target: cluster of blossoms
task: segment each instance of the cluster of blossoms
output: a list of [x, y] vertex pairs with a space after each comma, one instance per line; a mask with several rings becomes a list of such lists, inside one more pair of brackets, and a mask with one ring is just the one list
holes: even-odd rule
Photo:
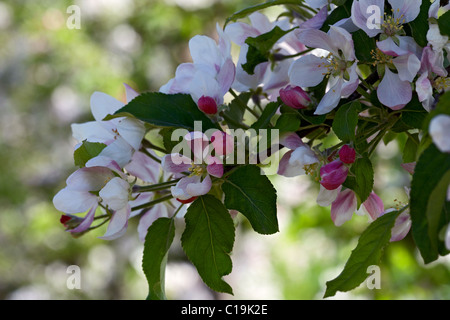
[[[364, 184], [372, 183], [363, 200], [354, 183], [359, 178], [353, 169], [360, 159], [367, 160], [386, 133], [400, 121], [402, 110], [414, 105], [414, 113], [427, 114], [435, 109], [439, 96], [450, 88], [447, 66], [450, 47], [448, 36], [442, 35], [436, 20], [449, 6], [441, 7], [438, 0], [429, 5], [425, 46], [420, 46], [405, 26], [418, 18], [424, 1], [394, 0], [355, 0], [351, 2], [351, 16], [329, 24], [330, 10], [340, 9], [326, 0], [306, 0], [299, 14], [282, 15], [274, 21], [256, 10], [248, 15], [250, 24], [234, 20], [223, 28], [217, 27], [217, 41], [207, 36], [197, 35], [190, 40], [189, 46], [192, 62], [179, 64], [174, 76], [156, 94], [167, 96], [190, 96], [200, 114], [217, 128], [210, 134], [190, 129], [182, 136], [188, 152], [176, 152], [154, 145], [147, 137], [148, 132], [165, 122], [126, 108], [132, 105], [144, 108], [144, 98], [126, 85], [127, 105], [103, 93], [93, 93], [91, 107], [95, 121], [72, 125], [73, 136], [79, 143], [75, 149], [90, 154], [67, 180], [67, 186], [54, 197], [55, 207], [64, 213], [61, 221], [73, 235], [77, 235], [109, 222], [104, 239], [115, 239], [125, 232], [130, 218], [140, 216], [139, 234], [143, 242], [149, 226], [160, 217], [182, 217], [189, 206], [199, 197], [213, 193], [223, 202], [223, 192], [218, 188], [239, 165], [226, 162], [234, 157], [236, 142], [228, 129], [265, 129], [281, 131], [280, 140], [269, 142], [270, 149], [285, 150], [278, 164], [278, 174], [287, 177], [310, 175], [318, 184], [317, 205], [331, 207], [331, 220], [339, 227], [355, 214], [367, 214], [371, 222], [392, 211], [373, 190], [373, 178]], [[360, 104], [354, 126], [348, 128], [350, 138], [344, 138], [336, 132], [341, 142], [329, 148], [323, 147], [321, 140], [335, 127], [338, 111], [356, 99]], [[435, 145], [444, 153], [450, 153], [450, 115], [440, 114], [432, 119], [427, 129]], [[403, 207], [391, 230], [391, 241], [400, 241], [410, 230], [412, 223], [408, 207]], [[369, 59], [355, 47], [354, 32], [374, 46], [370, 48]], [[286, 119], [293, 115], [298, 127], [286, 129], [274, 119]], [[413, 174], [416, 161], [409, 161], [402, 166]], [[446, 233], [446, 246], [450, 251], [450, 225]], [[237, 59], [232, 55], [233, 47], [240, 49]], [[236, 211], [230, 205], [229, 210], [234, 217]], [[178, 117], [168, 111], [167, 118]], [[87, 212], [83, 218], [74, 214]], [[237, 189], [247, 196], [246, 190]], [[450, 187], [446, 198], [450, 200]]]

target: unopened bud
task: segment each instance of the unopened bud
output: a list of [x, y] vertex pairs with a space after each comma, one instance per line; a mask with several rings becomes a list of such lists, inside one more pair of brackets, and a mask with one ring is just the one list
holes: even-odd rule
[[344, 145], [339, 151], [339, 157], [342, 162], [348, 164], [354, 163], [355, 162], [356, 154], [356, 150], [347, 145]]
[[202, 96], [198, 101], [198, 108], [205, 113], [211, 115], [216, 114], [218, 110], [217, 104], [215, 100], [211, 97], [207, 96]]
[[308, 107], [311, 102], [311, 100], [308, 94], [301, 88], [297, 86], [295, 88], [289, 85], [285, 88], [279, 90], [280, 97], [284, 104], [285, 104], [290, 107], [297, 109], [304, 109]]

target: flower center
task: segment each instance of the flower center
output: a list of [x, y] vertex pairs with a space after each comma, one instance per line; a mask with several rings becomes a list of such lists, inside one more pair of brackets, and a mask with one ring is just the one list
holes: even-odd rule
[[435, 79], [433, 85], [436, 90], [440, 92], [443, 91], [448, 91], [448, 90], [450, 87], [450, 78], [448, 77], [439, 77]]
[[[398, 18], [394, 18], [394, 16], [392, 15], [387, 15], [385, 12], [385, 18], [383, 23], [382, 26], [381, 26], [385, 34], [389, 36], [393, 36], [399, 33], [403, 30], [403, 24], [405, 23], [405, 19], [403, 14]], [[400, 12], [400, 9], [397, 9], [397, 12]], [[392, 9], [392, 12], [394, 12], [394, 9]]]
[[322, 74], [328, 78], [331, 74], [333, 76], [337, 76], [341, 74], [341, 72], [345, 72], [347, 65], [345, 61], [337, 58], [332, 54], [330, 53], [325, 57], [321, 57], [321, 59], [327, 60], [317, 66], [320, 68], [324, 67], [328, 70]]
[[373, 66], [375, 66], [379, 64], [392, 64], [393, 62], [393, 58], [390, 56], [383, 53], [380, 49], [376, 48], [376, 49], [371, 51], [372, 58], [374, 59]]
[[199, 176], [203, 175], [204, 171], [205, 170], [203, 166], [198, 164], [194, 164], [192, 161], [191, 167], [188, 169], [191, 174], [190, 176], [198, 175]]

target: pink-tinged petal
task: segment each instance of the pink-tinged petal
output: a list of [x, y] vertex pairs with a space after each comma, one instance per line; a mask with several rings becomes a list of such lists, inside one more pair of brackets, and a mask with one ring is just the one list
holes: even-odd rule
[[104, 93], [100, 92], [94, 92], [91, 96], [90, 101], [92, 113], [96, 121], [102, 121], [108, 114], [114, 114], [118, 110], [124, 106], [124, 104], [118, 100]]
[[266, 72], [264, 82], [263, 90], [266, 92], [274, 89], [278, 89], [288, 84], [289, 82], [289, 78], [288, 73], [291, 66], [291, 60], [283, 60], [276, 64], [274, 68], [270, 67], [268, 69]]
[[129, 118], [121, 119], [117, 126], [117, 130], [121, 137], [128, 143], [136, 150], [139, 150], [140, 146], [141, 146], [142, 140], [145, 134], [145, 128], [144, 124], [140, 120]]
[[333, 190], [337, 188], [343, 184], [347, 177], [348, 172], [348, 168], [343, 162], [339, 160], [335, 160], [325, 165], [320, 168], [320, 173], [321, 179], [320, 184], [324, 187], [329, 190]]
[[443, 114], [441, 114], [434, 117], [431, 121], [429, 127], [429, 132], [435, 145], [443, 152], [450, 152], [450, 116]]
[[357, 206], [357, 201], [355, 193], [351, 189], [347, 189], [340, 192], [335, 201], [331, 205], [331, 218], [336, 226], [340, 226], [347, 221], [351, 219], [353, 214], [356, 210]]
[[438, 19], [438, 13], [440, 6], [440, 1], [434, 1], [431, 5], [429, 10], [428, 15], [429, 18], [433, 18]]
[[439, 53], [434, 51], [430, 46], [428, 46], [423, 49], [423, 52], [421, 62], [421, 67], [419, 71], [421, 74], [425, 73], [429, 74], [429, 73], [433, 72], [442, 77], [446, 77], [447, 76], [447, 72], [445, 68], [444, 67], [443, 62]]
[[321, 185], [320, 184], [320, 189], [316, 201], [318, 205], [323, 207], [327, 207], [333, 203], [336, 199], [342, 188], [343, 187], [339, 187], [336, 189], [332, 190], [328, 190]]
[[[108, 157], [102, 156], [97, 156], [93, 158], [92, 158], [86, 162], [85, 166], [86, 168], [93, 167], [104, 167], [109, 169], [114, 172], [122, 178], [125, 180], [126, 176], [117, 162], [112, 159]], [[109, 176], [113, 177], [115, 176], [111, 175]]]
[[124, 84], [126, 92], [126, 99], [127, 103], [128, 103], [138, 96], [139, 96], [139, 93], [137, 92], [127, 84], [125, 82]]
[[[337, 48], [342, 52], [344, 56], [346, 61], [352, 61], [356, 59], [353, 40], [350, 33], [344, 29], [336, 26], [330, 26], [330, 31], [329, 29], [328, 34], [333, 43], [335, 48]], [[340, 53], [337, 52], [333, 54]]]
[[342, 86], [341, 96], [343, 97], [347, 97], [349, 96], [355, 92], [359, 84], [359, 77], [357, 71], [356, 72], [357, 67], [357, 63], [354, 63], [351, 67], [349, 71], [349, 76], [350, 76], [349, 80], [344, 82]]
[[[147, 192], [143, 193], [140, 193], [136, 195], [135, 192], [132, 196], [134, 200], [129, 200], [129, 204], [131, 208], [143, 205], [151, 201], [151, 200], [154, 195], [152, 192]], [[138, 210], [133, 210], [130, 215], [130, 218], [134, 217], [141, 214], [143, 212], [147, 210], [149, 208], [146, 208]]]
[[399, 56], [393, 59], [393, 63], [397, 69], [399, 77], [402, 81], [407, 81], [412, 82], [417, 74], [421, 66], [420, 60], [413, 54], [407, 54], [405, 55]]
[[287, 133], [280, 136], [280, 144], [292, 150], [294, 150], [299, 147], [305, 145], [300, 137], [295, 133]]
[[290, 165], [299, 166], [312, 165], [310, 164], [318, 163], [319, 161], [315, 152], [308, 146], [306, 144], [295, 149], [292, 154], [289, 160]]
[[125, 234], [128, 224], [128, 219], [132, 210], [128, 204], [127, 206], [121, 209], [114, 212], [106, 230], [105, 234], [98, 238], [105, 240], [113, 240], [118, 238]]
[[113, 210], [120, 210], [125, 207], [126, 207], [128, 203], [130, 186], [128, 182], [118, 177], [112, 179], [100, 190], [99, 195], [102, 199], [103, 203]]
[[112, 131], [106, 129], [100, 122], [96, 121], [91, 121], [86, 123], [76, 124], [78, 123], [71, 124], [72, 136], [79, 142], [86, 140], [90, 142], [99, 142], [104, 143], [113, 139], [114, 139], [114, 135]]
[[[227, 58], [225, 57], [231, 57], [231, 40], [229, 36], [225, 33], [222, 27], [220, 27], [219, 23], [216, 23], [216, 31], [218, 35], [218, 47], [219, 51], [226, 60]], [[221, 69], [224, 66], [222, 65]]]
[[414, 174], [414, 173], [416, 162], [413, 162], [409, 163], [403, 163], [401, 164], [402, 168], [406, 170], [406, 171], [412, 175]]
[[207, 175], [206, 176], [201, 182], [197, 182], [191, 183], [186, 186], [186, 192], [192, 196], [194, 197], [199, 196], [206, 194], [210, 191], [212, 186], [212, 182], [210, 177], [211, 176]]
[[192, 160], [189, 158], [180, 154], [176, 153], [172, 153], [172, 154], [165, 155], [162, 159], [161, 164], [162, 167], [165, 172], [176, 173], [178, 173], [187, 172], [188, 170], [192, 165]]
[[187, 200], [191, 198], [206, 194], [211, 190], [212, 183], [210, 178], [208, 174], [202, 181], [200, 176], [190, 176], [182, 178], [175, 186], [171, 187], [171, 192], [174, 198], [182, 200]]
[[321, 8], [320, 10], [314, 17], [300, 24], [299, 27], [301, 29], [320, 29], [323, 25], [328, 16], [328, 9], [326, 5]]
[[415, 55], [420, 59], [421, 58], [423, 49], [417, 44], [413, 37], [407, 36], [396, 36], [396, 37], [399, 41], [399, 47], [404, 50]]
[[108, 181], [114, 177], [114, 175], [109, 168], [103, 167], [85, 167], [77, 170], [68, 177], [66, 181], [68, 187], [72, 190], [89, 192], [90, 191], [99, 191], [105, 185], [106, 181]]
[[398, 110], [403, 108], [406, 104], [410, 102], [412, 97], [412, 90], [410, 82], [406, 81], [401, 81], [398, 74], [392, 73], [386, 65], [385, 68], [385, 74], [381, 82], [378, 87], [377, 91], [377, 95], [380, 102], [384, 105], [394, 110]]
[[256, 37], [261, 34], [256, 28], [247, 24], [241, 22], [238, 22], [227, 25], [225, 29], [225, 34], [227, 34], [231, 40], [232, 41], [238, 45], [241, 46], [245, 44], [245, 40], [249, 37]]
[[[393, 242], [402, 240], [408, 233], [411, 227], [412, 223], [411, 221], [409, 212], [405, 211], [404, 212], [400, 214], [397, 218], [395, 222], [395, 224], [391, 231], [391, 237], [390, 241]], [[387, 210], [385, 213], [388, 212]]]
[[91, 225], [94, 220], [95, 214], [97, 207], [97, 205], [96, 205], [91, 208], [78, 226], [72, 229], [68, 230], [69, 232], [74, 233], [78, 233], [86, 231]]
[[294, 177], [296, 176], [305, 174], [305, 172], [303, 166], [294, 165], [290, 164], [290, 159], [292, 155], [293, 151], [292, 150], [287, 152], [286, 152], [280, 160], [278, 169], [277, 174], [287, 177]]
[[141, 152], [135, 152], [132, 157], [131, 161], [125, 168], [127, 172], [145, 182], [153, 183], [157, 183], [160, 173], [160, 168], [161, 168], [160, 164], [145, 154]]
[[339, 157], [341, 161], [347, 164], [350, 164], [354, 162], [356, 157], [356, 151], [348, 145], [344, 145], [339, 151]]
[[234, 137], [226, 133], [219, 130], [216, 130], [212, 135], [210, 140], [213, 146], [215, 153], [215, 155], [219, 156], [226, 155], [233, 153], [234, 149]]
[[387, 39], [380, 41], [377, 42], [377, 46], [384, 54], [389, 55], [395, 57], [409, 54], [410, 52], [407, 50], [401, 48], [395, 43], [391, 37], [388, 37]]
[[197, 71], [194, 75], [191, 83], [188, 89], [188, 91], [191, 95], [194, 101], [198, 103], [199, 99], [203, 96], [207, 96], [213, 98], [219, 105], [223, 103], [223, 96], [220, 85], [217, 80], [214, 76], [206, 72], [201, 71]]
[[324, 96], [317, 107], [317, 108], [314, 113], [315, 115], [319, 115], [326, 114], [333, 110], [338, 104], [341, 98], [342, 92], [342, 88], [344, 83], [343, 79], [339, 78], [339, 79], [336, 83]]
[[384, 205], [380, 197], [373, 192], [369, 195], [369, 196], [367, 200], [364, 202], [362, 206], [368, 214], [372, 220], [376, 220], [384, 211]]
[[419, 101], [421, 102], [423, 106], [427, 111], [431, 111], [431, 105], [434, 100], [433, 93], [433, 88], [430, 80], [428, 77], [428, 72], [425, 73], [424, 73], [417, 79], [416, 84], [416, 93], [417, 91]]
[[142, 216], [139, 221], [138, 228], [137, 227], [140, 241], [144, 242], [147, 234], [148, 229], [153, 223], [155, 221], [160, 218], [165, 217], [169, 217], [167, 207], [164, 203], [159, 203], [155, 205]]
[[399, 19], [402, 24], [410, 22], [416, 19], [420, 12], [420, 8], [423, 0], [417, 0], [413, 1], [409, 0], [388, 0], [392, 7], [395, 19]]
[[219, 83], [220, 89], [221, 94], [224, 95], [228, 92], [232, 85], [234, 81], [236, 72], [236, 68], [231, 58], [227, 58], [221, 67], [219, 72], [218, 73], [216, 78], [218, 83]]
[[269, 20], [267, 16], [259, 12], [255, 12], [251, 14], [248, 16], [253, 27], [255, 27], [260, 33], [261, 34], [266, 33], [272, 30], [273, 26], [271, 22]]
[[213, 156], [208, 156], [206, 160], [207, 168], [207, 172], [211, 175], [220, 178], [223, 176], [224, 169], [222, 161], [218, 158]]
[[319, 48], [330, 52], [336, 55], [339, 55], [338, 50], [339, 52], [339, 47], [336, 46], [329, 34], [326, 33], [320, 30], [312, 29], [307, 29], [305, 30], [301, 30], [297, 33], [299, 41], [303, 43], [306, 46], [313, 48]]
[[72, 190], [67, 187], [58, 192], [53, 199], [53, 204], [56, 209], [62, 212], [70, 214], [79, 213], [85, 212], [90, 209], [97, 206], [98, 202], [98, 198], [93, 194], [86, 191], [82, 191]]
[[293, 62], [288, 72], [291, 84], [302, 87], [313, 87], [319, 84], [323, 80], [324, 76], [328, 69], [325, 67], [328, 63], [325, 59], [309, 54], [301, 57], [297, 60]]
[[129, 163], [134, 152], [134, 148], [119, 135], [115, 140], [101, 151], [99, 155], [100, 156], [106, 157], [116, 161], [119, 166], [122, 167]]
[[[379, 21], [381, 23], [383, 21], [384, 7], [384, 0], [354, 0], [352, 4], [351, 13], [351, 17], [354, 24], [365, 32], [370, 37], [374, 37], [380, 33], [381, 33], [381, 27], [376, 26], [375, 23]], [[379, 8], [380, 17], [372, 16], [377, 12], [372, 8]], [[374, 28], [370, 28], [368, 22], [372, 23]], [[380, 20], [374, 19], [372, 18], [378, 18]], [[370, 7], [374, 5], [376, 7]]]

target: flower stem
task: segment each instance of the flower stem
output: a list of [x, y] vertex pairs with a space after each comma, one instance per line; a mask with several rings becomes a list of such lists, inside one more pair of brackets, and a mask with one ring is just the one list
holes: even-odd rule
[[149, 192], [167, 189], [168, 188], [177, 183], [180, 179], [175, 179], [177, 180], [173, 180], [160, 183], [146, 186], [139, 186], [135, 185], [133, 188], [133, 193]]
[[142, 209], [147, 208], [154, 206], [154, 205], [162, 202], [167, 201], [173, 198], [172, 194], [165, 196], [141, 205], [131, 208], [131, 211], [134, 211]]

